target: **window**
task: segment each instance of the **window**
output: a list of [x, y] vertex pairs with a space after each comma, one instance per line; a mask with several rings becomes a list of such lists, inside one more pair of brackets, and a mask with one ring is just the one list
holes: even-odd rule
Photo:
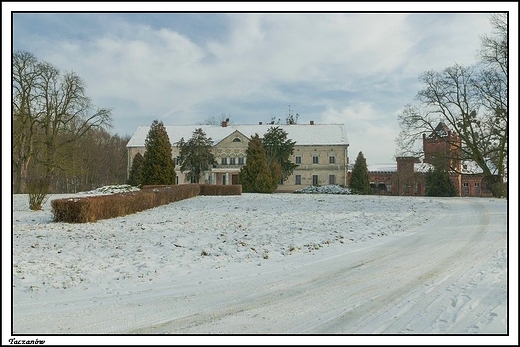
[[241, 139], [237, 137], [236, 137], [231, 141], [234, 142], [241, 142]]
[[300, 164], [302, 163], [301, 158], [302, 160], [301, 156], [296, 156], [295, 158], [295, 162], [296, 164]]
[[312, 157], [313, 161], [313, 164], [318, 164], [319, 160], [318, 162], [318, 156], [314, 156]]
[[330, 185], [334, 185], [336, 184], [335, 175], [329, 175], [329, 183]]
[[301, 175], [295, 175], [295, 185], [301, 185]]
[[240, 165], [244, 165], [244, 157], [239, 157], [238, 160], [238, 164]]
[[469, 194], [469, 184], [468, 182], [464, 182], [463, 185], [463, 193], [465, 194]]
[[335, 156], [329, 156], [329, 164], [335, 164]]
[[230, 160], [230, 165], [235, 165], [236, 158], [235, 157], [231, 157]]
[[227, 165], [227, 158], [221, 158], [221, 164], [223, 165]]
[[313, 175], [312, 178], [312, 185], [314, 186], [318, 186], [318, 175]]

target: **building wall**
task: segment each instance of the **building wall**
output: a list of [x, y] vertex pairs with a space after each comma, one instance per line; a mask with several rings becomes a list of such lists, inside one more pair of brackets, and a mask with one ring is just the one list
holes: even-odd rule
[[460, 196], [488, 197], [492, 197], [493, 194], [490, 188], [484, 180], [482, 175], [461, 175], [461, 183]]
[[424, 162], [434, 165], [441, 162], [448, 165], [448, 167], [460, 171], [461, 167], [460, 164], [461, 140], [459, 136], [448, 131], [447, 136], [441, 137], [433, 134], [428, 137], [423, 136], [423, 149], [425, 157]]
[[394, 178], [395, 172], [385, 171], [373, 171], [369, 173], [369, 179], [373, 194], [378, 195], [392, 195], [393, 186], [394, 182]]
[[[328, 145], [300, 146], [296, 144], [293, 151], [292, 162], [298, 165], [288, 179], [278, 186], [278, 191], [294, 191], [312, 185], [324, 186], [325, 185], [334, 184], [347, 186], [348, 145]], [[301, 162], [297, 162], [297, 158], [300, 158]]]
[[[291, 192], [313, 184], [313, 178], [317, 181], [317, 185], [329, 185], [331, 179], [338, 185], [347, 186], [348, 145], [325, 145], [303, 146], [295, 144], [293, 156], [289, 159], [298, 165], [291, 176], [284, 182], [278, 185], [278, 192]], [[214, 152], [216, 163], [210, 172], [204, 172], [201, 177], [201, 182], [216, 184], [232, 184], [242, 166], [247, 163], [246, 151], [249, 139], [239, 133], [234, 133], [214, 146]], [[134, 148], [128, 148], [128, 173], [130, 170], [133, 158], [138, 152], [144, 155], [144, 147]], [[182, 184], [186, 183], [184, 174], [180, 172], [180, 167], [176, 161], [177, 184]], [[174, 159], [180, 154], [176, 147], [172, 147], [172, 155]], [[244, 164], [239, 164], [239, 158], [243, 158]], [[301, 163], [296, 163], [297, 157], [301, 158]], [[317, 158], [317, 163], [313, 163], [313, 158]], [[226, 157], [226, 163], [221, 162]], [[241, 141], [234, 141], [237, 137]], [[232, 158], [236, 160], [232, 165]], [[334, 158], [332, 164], [330, 157]]]

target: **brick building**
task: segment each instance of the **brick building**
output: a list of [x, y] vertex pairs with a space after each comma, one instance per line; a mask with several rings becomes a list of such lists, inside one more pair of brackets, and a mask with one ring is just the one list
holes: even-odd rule
[[[451, 181], [457, 189], [459, 196], [486, 197], [493, 196], [492, 191], [485, 181], [482, 171], [473, 161], [461, 160], [461, 140], [458, 135], [450, 131], [446, 125], [441, 121], [430, 135], [423, 134], [423, 147], [424, 157], [422, 161], [416, 157], [396, 157], [396, 163], [383, 165], [368, 165], [370, 181], [374, 194], [391, 195], [422, 196], [426, 195], [425, 173], [436, 164], [443, 164], [448, 168]], [[497, 172], [490, 160], [488, 165], [492, 172]]]

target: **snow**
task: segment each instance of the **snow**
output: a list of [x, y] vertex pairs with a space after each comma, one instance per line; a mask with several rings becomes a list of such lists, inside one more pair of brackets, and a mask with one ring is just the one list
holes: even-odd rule
[[349, 194], [351, 193], [349, 188], [345, 188], [338, 185], [327, 185], [323, 186], [310, 186], [294, 191], [294, 193], [298, 194], [302, 193], [303, 194]]
[[[29, 211], [27, 195], [12, 195], [12, 337], [19, 339], [42, 339], [49, 343], [155, 344], [206, 344], [248, 343], [247, 334], [254, 334], [253, 343], [274, 344], [421, 343], [425, 333], [427, 343], [471, 344], [510, 344], [511, 338], [517, 338], [517, 282], [509, 280], [508, 253], [514, 260], [518, 253], [508, 251], [507, 200], [483, 198], [440, 198], [349, 195], [326, 190], [329, 194], [243, 194], [239, 196], [200, 196], [123, 217], [78, 224], [52, 222], [51, 201], [58, 198], [119, 192], [118, 187], [104, 188], [90, 192], [51, 196], [40, 211]], [[185, 337], [161, 337], [154, 334], [181, 334]], [[209, 339], [201, 334], [217, 334]]]
[[[272, 127], [278, 127], [288, 133], [288, 138], [296, 142], [297, 145], [348, 145], [348, 140], [344, 124], [299, 124], [295, 125], [279, 124], [264, 124], [260, 125], [242, 124], [231, 124], [225, 127], [213, 125], [164, 125], [171, 143], [176, 143], [182, 138], [187, 139], [191, 138], [194, 130], [198, 128], [202, 128], [208, 138], [212, 139], [214, 144], [216, 144], [237, 130], [248, 138], [257, 134], [261, 137]], [[150, 126], [140, 126], [129, 141], [126, 147], [144, 147], [146, 138], [149, 132]]]

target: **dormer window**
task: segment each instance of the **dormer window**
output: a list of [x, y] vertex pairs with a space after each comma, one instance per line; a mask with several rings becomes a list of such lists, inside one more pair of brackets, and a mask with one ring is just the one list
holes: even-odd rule
[[232, 141], [233, 142], [241, 142], [241, 139], [239, 137], [235, 137]]

